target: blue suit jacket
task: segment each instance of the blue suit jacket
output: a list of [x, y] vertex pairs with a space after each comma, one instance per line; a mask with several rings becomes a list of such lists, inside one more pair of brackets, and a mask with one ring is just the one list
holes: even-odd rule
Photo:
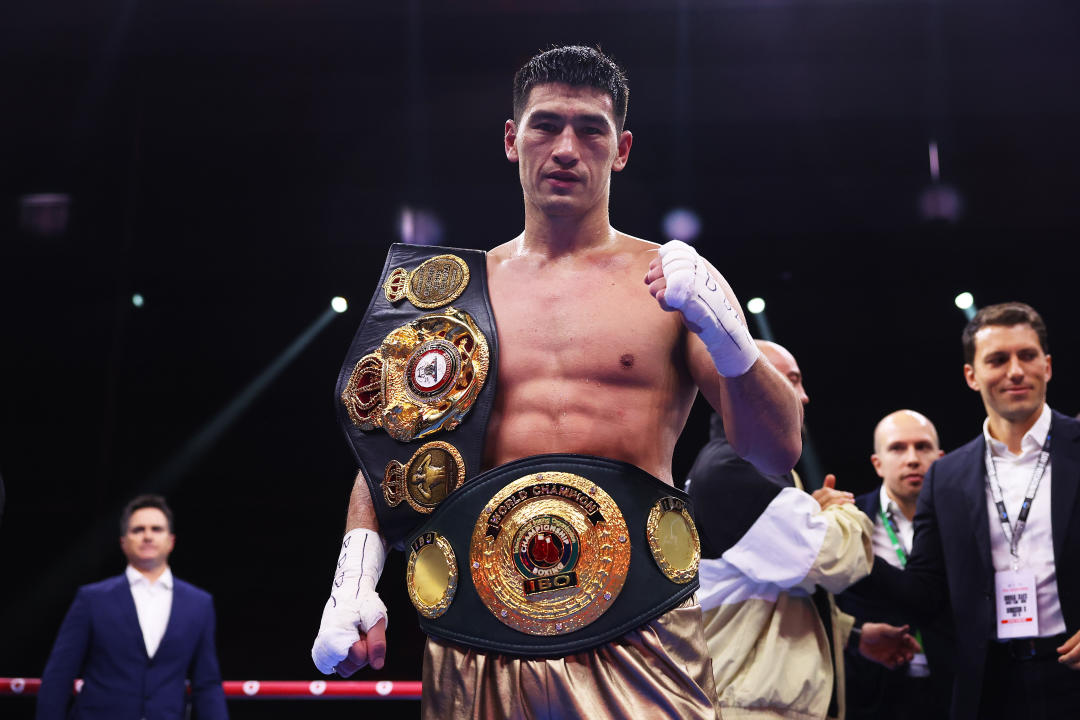
[[[985, 490], [984, 439], [981, 435], [935, 462], [929, 470], [918, 500], [912, 554], [903, 573], [877, 558], [871, 575], [852, 589], [882, 604], [901, 604], [927, 619], [943, 608], [951, 608], [956, 637], [955, 678], [951, 716], [956, 720], [973, 720], [978, 716], [988, 644], [996, 638], [996, 613], [990, 532], [1000, 532], [1000, 528], [990, 528]], [[1059, 597], [1068, 635], [1080, 629], [1080, 513], [1080, 422], [1054, 411], [1052, 425], [1050, 501], [1053, 545]]]
[[[182, 720], [187, 702], [185, 680], [190, 678], [195, 717], [201, 720], [226, 719], [227, 715], [215, 645], [215, 616], [211, 594], [181, 580], [174, 579], [173, 600], [166, 630], [155, 656], [149, 659], [126, 575], [121, 575], [81, 587], [62, 624], [44, 671], [37, 706], [37, 720], [63, 720], [68, 717], [84, 720]], [[85, 682], [72, 707], [73, 680], [81, 675]]]

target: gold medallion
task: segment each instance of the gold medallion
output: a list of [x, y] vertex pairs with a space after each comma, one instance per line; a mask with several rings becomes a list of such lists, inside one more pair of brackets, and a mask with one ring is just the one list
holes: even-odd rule
[[697, 575], [701, 552], [699, 536], [692, 518], [681, 500], [673, 497], [666, 497], [657, 502], [650, 511], [646, 529], [649, 546], [656, 561], [664, 575], [674, 582], [682, 584], [690, 582]]
[[465, 464], [460, 452], [451, 444], [434, 440], [421, 446], [405, 464], [393, 460], [387, 464], [382, 485], [384, 497], [389, 506], [394, 507], [406, 499], [412, 508], [421, 513], [428, 514], [465, 480]]
[[612, 605], [624, 584], [632, 553], [626, 523], [615, 501], [603, 490], [585, 477], [562, 471], [530, 474], [506, 484], [486, 505], [475, 524], [470, 547], [470, 564], [473, 582], [481, 600], [499, 621], [521, 632], [539, 636], [562, 635], [579, 629], [595, 621]]
[[401, 268], [395, 268], [387, 278], [383, 287], [385, 296], [389, 302], [395, 303], [406, 297], [416, 307], [427, 309], [440, 307], [457, 299], [468, 285], [470, 273], [466, 262], [457, 256], [447, 254], [433, 257], [423, 262], [411, 272]]
[[396, 440], [406, 442], [456, 428], [474, 404], [487, 376], [490, 360], [486, 338], [468, 313], [451, 307], [440, 312], [423, 316], [392, 331], [375, 352], [365, 356], [357, 363], [341, 397], [354, 424], [365, 432], [382, 427]]
[[420, 536], [412, 543], [407, 568], [407, 587], [410, 599], [420, 614], [428, 618], [436, 618], [445, 613], [453, 600], [457, 588], [458, 576], [456, 556], [448, 540], [433, 531]]

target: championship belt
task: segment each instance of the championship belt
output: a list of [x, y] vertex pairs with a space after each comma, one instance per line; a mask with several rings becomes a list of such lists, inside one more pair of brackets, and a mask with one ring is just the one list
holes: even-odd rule
[[559, 454], [527, 457], [480, 474], [447, 498], [411, 537], [407, 574], [408, 591], [425, 633], [479, 650], [526, 656], [563, 656], [609, 642], [677, 606], [696, 591], [700, 544], [686, 495], [629, 463], [591, 456]]
[[336, 384], [338, 416], [369, 488], [382, 536], [402, 550], [412, 530], [456, 488], [477, 473], [481, 464], [485, 432], [495, 394], [497, 335], [487, 290], [485, 253], [481, 251], [393, 244], [390, 248], [378, 287], [350, 347]]

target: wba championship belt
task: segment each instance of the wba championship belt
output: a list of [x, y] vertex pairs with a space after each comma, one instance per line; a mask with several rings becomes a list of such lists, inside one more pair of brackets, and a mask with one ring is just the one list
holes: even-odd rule
[[338, 417], [367, 482], [383, 537], [401, 550], [414, 528], [480, 468], [486, 427], [495, 393], [497, 335], [486, 285], [486, 255], [483, 251], [395, 244], [390, 248], [378, 287], [350, 347], [336, 384]]
[[481, 650], [525, 656], [563, 656], [611, 641], [677, 606], [696, 591], [700, 544], [686, 495], [629, 463], [583, 455], [539, 455], [512, 462], [479, 475], [447, 498], [412, 536], [406, 576], [409, 595], [420, 616], [421, 627], [430, 635]]

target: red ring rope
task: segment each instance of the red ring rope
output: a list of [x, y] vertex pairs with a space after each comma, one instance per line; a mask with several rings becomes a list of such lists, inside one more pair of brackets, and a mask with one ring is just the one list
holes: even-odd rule
[[[226, 697], [235, 698], [318, 699], [322, 698], [391, 699], [420, 700], [422, 684], [418, 681], [297, 681], [249, 680], [245, 681], [224, 681], [223, 686]], [[0, 678], [0, 696], [23, 695], [36, 695], [41, 685], [41, 680], [37, 678]], [[75, 680], [76, 693], [81, 690], [82, 680]]]

